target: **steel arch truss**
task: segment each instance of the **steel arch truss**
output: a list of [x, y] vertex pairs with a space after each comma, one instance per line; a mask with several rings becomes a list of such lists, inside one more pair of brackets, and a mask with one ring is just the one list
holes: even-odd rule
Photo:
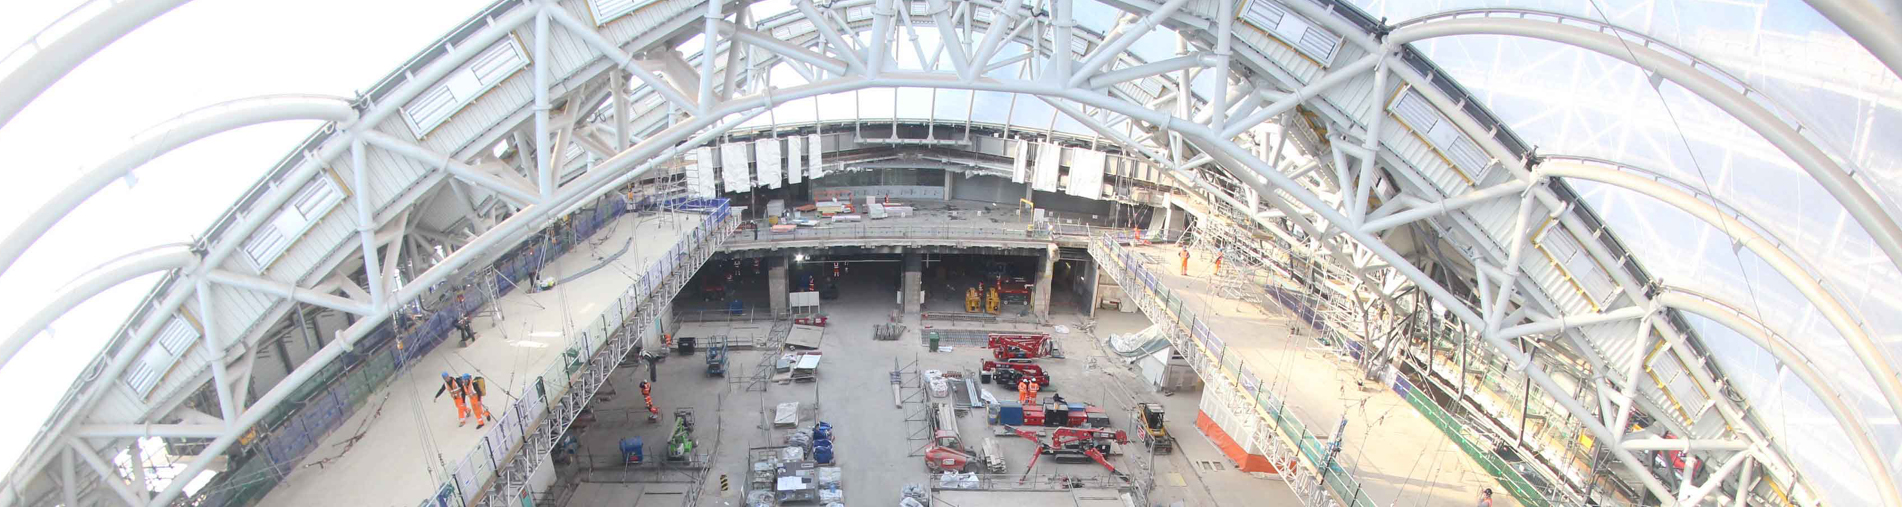
[[[1091, 34], [1075, 26], [1070, 0], [1018, 3], [870, 0], [821, 6], [798, 0], [793, 12], [757, 21], [718, 2], [655, 4], [672, 15], [589, 20], [582, 0], [499, 3], [444, 41], [435, 59], [413, 64], [352, 105], [355, 118], [328, 126], [274, 172], [201, 246], [136, 258], [100, 273], [94, 287], [158, 269], [172, 273], [101, 360], [103, 375], [79, 383], [10, 477], [0, 505], [39, 501], [24, 491], [78, 497], [84, 483], [131, 504], [166, 505], [181, 495], [185, 480], [149, 496], [102, 458], [150, 436], [211, 438], [202, 455], [221, 455], [305, 380], [346, 353], [399, 308], [515, 245], [543, 224], [788, 101], [871, 88], [904, 87], [1027, 94], [1165, 168], [1236, 237], [1275, 246], [1249, 249], [1266, 259], [1285, 253], [1319, 261], [1332, 276], [1360, 281], [1398, 315], [1402, 290], [1416, 291], [1456, 316], [1582, 426], [1649, 493], [1667, 505], [1699, 503], [1736, 475], [1728, 496], [1755, 490], [1753, 474], [1800, 486], [1802, 475], [1727, 391], [1724, 379], [1689, 328], [1671, 324], [1670, 307], [1710, 315], [1723, 305], [1656, 288], [1569, 188], [1523, 158], [1491, 117], [1477, 116], [1455, 85], [1430, 79], [1438, 70], [1348, 11], [1302, 0], [1275, 3], [1341, 38], [1339, 57], [1323, 63], [1232, 14], [1262, 0], [1111, 2], [1132, 13], [1109, 34]], [[266, 295], [271, 316], [289, 311], [295, 301], [363, 315], [286, 378], [247, 404], [244, 399], [257, 330], [201, 327], [202, 361], [221, 399], [216, 418], [178, 406], [186, 385], [141, 411], [101, 423], [95, 405], [121, 393], [111, 387], [179, 311], [207, 322], [237, 302], [224, 287]], [[336, 185], [349, 212], [331, 214], [343, 237], [298, 270], [275, 265], [237, 269], [234, 254], [311, 185]], [[406, 107], [484, 51], [516, 43], [527, 73], [495, 84], [525, 91], [531, 99], [492, 108], [478, 100], [434, 130], [417, 131]], [[1678, 481], [1649, 466], [1652, 451], [1676, 449], [1723, 465], [1703, 481]], [[1178, 57], [1146, 63], [1124, 55], [1137, 38], [1159, 28], [1172, 29], [1185, 40]], [[1758, 340], [1785, 362], [1808, 360], [1752, 322], [1712, 317]], [[1635, 412], [1684, 437], [1668, 442], [1626, 431]], [[1454, 130], [1431, 132], [1400, 101], [1418, 99]], [[807, 80], [803, 85], [774, 87], [767, 72], [783, 62]], [[1455, 138], [1480, 153], [1480, 165], [1460, 165], [1456, 148], [1432, 143]], [[586, 168], [564, 176], [570, 148], [601, 154]], [[947, 43], [929, 52], [914, 37], [919, 26], [935, 27]], [[1221, 76], [1206, 99], [1189, 91], [1193, 74]], [[458, 215], [450, 224], [427, 225], [429, 210], [447, 206]], [[932, 62], [921, 71], [898, 68], [898, 51]], [[374, 177], [406, 170], [399, 189], [382, 188]], [[997, 58], [1006, 42], [1033, 47], [1021, 57]], [[1125, 86], [1137, 82], [1170, 84], [1151, 97]], [[691, 59], [675, 48], [696, 36], [705, 50]], [[990, 71], [1023, 63], [1022, 77], [992, 77]], [[1515, 341], [1536, 338], [1547, 353], [1529, 354]], [[199, 458], [180, 476], [193, 477], [213, 461]], [[103, 480], [75, 479], [78, 461]], [[1680, 376], [1666, 382], [1655, 375], [1669, 363]], [[1810, 384], [1823, 398], [1841, 399], [1825, 385]], [[497, 480], [496, 494], [520, 486]], [[809, 31], [784, 34], [803, 19]], [[428, 260], [404, 263], [405, 250]]]

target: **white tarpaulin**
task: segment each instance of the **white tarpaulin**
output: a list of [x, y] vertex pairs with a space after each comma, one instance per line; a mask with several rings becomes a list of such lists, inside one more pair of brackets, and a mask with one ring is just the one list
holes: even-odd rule
[[1092, 199], [1101, 199], [1106, 157], [1104, 153], [1092, 150], [1079, 150], [1074, 153], [1069, 178], [1067, 194]]
[[756, 140], [755, 144], [758, 169], [758, 185], [776, 189], [781, 187], [783, 179], [781, 173], [780, 140], [774, 138]]
[[1029, 141], [1018, 140], [1016, 143], [1017, 147], [1015, 153], [1012, 177], [1011, 181], [1015, 183], [1022, 183], [1026, 181], [1026, 174], [1029, 150]]
[[787, 174], [789, 183], [797, 184], [802, 182], [804, 175], [803, 158], [805, 143], [803, 139], [795, 137], [787, 139]]
[[808, 145], [807, 149], [810, 160], [808, 167], [809, 172], [808, 176], [812, 179], [817, 179], [822, 177], [826, 174], [822, 164], [823, 159], [822, 154], [821, 136], [818, 134], [810, 134], [808, 137]]
[[724, 188], [730, 192], [746, 191], [752, 188], [752, 176], [748, 156], [749, 143], [733, 143], [721, 145], [721, 164], [724, 184]]
[[1062, 147], [1054, 143], [1043, 143], [1039, 145], [1033, 188], [1038, 191], [1051, 192], [1058, 192], [1058, 183], [1060, 178], [1059, 169]]
[[706, 198], [713, 198], [718, 196], [714, 154], [712, 147], [697, 147], [691, 152], [692, 166], [687, 178], [689, 191], [692, 196]]
[[774, 416], [774, 427], [792, 427], [797, 426], [798, 420], [799, 402], [787, 402], [776, 405]]

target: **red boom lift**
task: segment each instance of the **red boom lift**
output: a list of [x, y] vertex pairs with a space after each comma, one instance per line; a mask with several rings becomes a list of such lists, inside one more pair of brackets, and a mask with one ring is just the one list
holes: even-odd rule
[[1048, 334], [1017, 334], [993, 333], [988, 335], [987, 347], [991, 350], [995, 359], [1000, 361], [1010, 359], [1061, 358], [1060, 352], [1056, 349], [1056, 343]]
[[1119, 430], [1087, 428], [1057, 428], [1053, 432], [1049, 443], [1043, 442], [1038, 433], [1006, 425], [1006, 429], [1028, 440], [1037, 443], [1039, 448], [1030, 461], [1020, 482], [1026, 480], [1040, 457], [1045, 454], [1052, 455], [1054, 460], [1060, 463], [1079, 463], [1094, 461], [1119, 478], [1127, 480], [1127, 476], [1107, 461], [1106, 455], [1112, 442], [1119, 444], [1127, 444], [1127, 435]]

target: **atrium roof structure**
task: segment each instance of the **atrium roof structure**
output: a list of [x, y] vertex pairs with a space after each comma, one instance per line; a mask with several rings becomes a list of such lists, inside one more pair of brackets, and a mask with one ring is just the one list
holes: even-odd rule
[[[0, 240], [0, 275], [75, 209], [156, 156], [238, 129], [273, 122], [321, 120], [191, 245], [128, 245], [125, 255], [56, 290], [0, 343], [0, 368], [72, 308], [107, 289], [153, 273], [163, 276], [68, 390], [0, 486], [0, 506], [72, 503], [83, 494], [156, 507], [208, 494], [221, 480], [204, 472], [280, 411], [280, 404], [409, 305], [477, 272], [555, 218], [678, 163], [687, 153], [730, 132], [806, 128], [842, 121], [912, 122], [1025, 136], [1093, 137], [1106, 149], [1162, 167], [1178, 187], [1272, 248], [1352, 278], [1389, 308], [1425, 303], [1483, 340], [1598, 463], [1553, 493], [1576, 500], [1600, 482], [1594, 471], [1662, 505], [1695, 504], [1722, 490], [1803, 504], [1902, 506], [1895, 463], [1902, 445], [1902, 386], [1894, 337], [1901, 334], [1902, 227], [1897, 223], [1902, 147], [1882, 136], [1902, 123], [1902, 7], [1866, 0], [1498, 2], [1360, 0], [873, 0], [722, 2], [691, 0], [498, 0], [352, 98], [287, 94], [245, 98], [191, 110], [108, 152]], [[186, 0], [90, 1], [0, 61], [0, 127], [93, 54]], [[260, 336], [308, 306], [351, 314], [355, 323], [273, 385], [252, 385]], [[202, 459], [181, 459], [169, 477], [150, 477], [116, 463], [151, 439], [189, 443]], [[1710, 466], [1688, 481], [1645, 459], [1657, 450], [1684, 451]]]

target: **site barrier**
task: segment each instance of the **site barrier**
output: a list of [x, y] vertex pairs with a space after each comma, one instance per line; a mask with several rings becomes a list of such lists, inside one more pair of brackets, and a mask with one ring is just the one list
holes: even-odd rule
[[[1138, 306], [1154, 322], [1172, 324], [1167, 333], [1171, 342], [1207, 382], [1229, 382], [1225, 388], [1241, 390], [1253, 401], [1255, 414], [1275, 428], [1284, 441], [1262, 451], [1278, 467], [1306, 506], [1320, 506], [1324, 500], [1314, 494], [1324, 489], [1345, 505], [1371, 507], [1376, 503], [1366, 495], [1351, 469], [1329, 453], [1329, 446], [1292, 413], [1276, 391], [1261, 384], [1269, 370], [1256, 371], [1257, 367], [1226, 353], [1225, 344], [1174, 292], [1145, 267], [1146, 255], [1128, 250], [1123, 245], [1130, 240], [1127, 234], [1098, 236], [1089, 248], [1106, 273], [1125, 289], [1126, 298]], [[1390, 386], [1496, 480], [1522, 505], [1545, 507], [1551, 505], [1546, 496], [1496, 454], [1477, 444], [1467, 431], [1401, 375], [1390, 375]], [[1269, 285], [1265, 289], [1272, 298], [1322, 335], [1321, 339], [1357, 357], [1360, 349], [1358, 341], [1342, 336], [1299, 296]]]
[[[370, 397], [390, 382], [405, 366], [426, 355], [452, 334], [454, 322], [490, 303], [491, 294], [498, 298], [526, 283], [545, 262], [563, 254], [630, 210], [674, 210], [700, 212], [708, 215], [690, 237], [694, 242], [706, 238], [709, 223], [724, 223], [731, 213], [724, 199], [644, 199], [631, 205], [619, 195], [606, 195], [529, 238], [489, 265], [494, 270], [478, 272], [459, 285], [445, 284], [398, 310], [394, 317], [359, 341], [354, 351], [346, 353], [302, 385], [240, 441], [241, 449], [235, 457], [237, 465], [191, 496], [181, 498], [175, 505], [250, 505], [260, 500], [300, 464], [311, 459], [330, 459], [311, 456], [321, 442], [360, 409], [381, 402]], [[484, 442], [519, 440], [526, 418], [545, 412], [547, 386], [538, 381], [530, 391], [497, 416], [498, 424]], [[586, 337], [570, 337], [569, 355], [585, 349]], [[473, 475], [480, 468], [475, 460], [465, 458]], [[453, 493], [460, 490], [448, 484], [444, 487]], [[669, 255], [663, 262], [677, 260], [677, 255]]]

